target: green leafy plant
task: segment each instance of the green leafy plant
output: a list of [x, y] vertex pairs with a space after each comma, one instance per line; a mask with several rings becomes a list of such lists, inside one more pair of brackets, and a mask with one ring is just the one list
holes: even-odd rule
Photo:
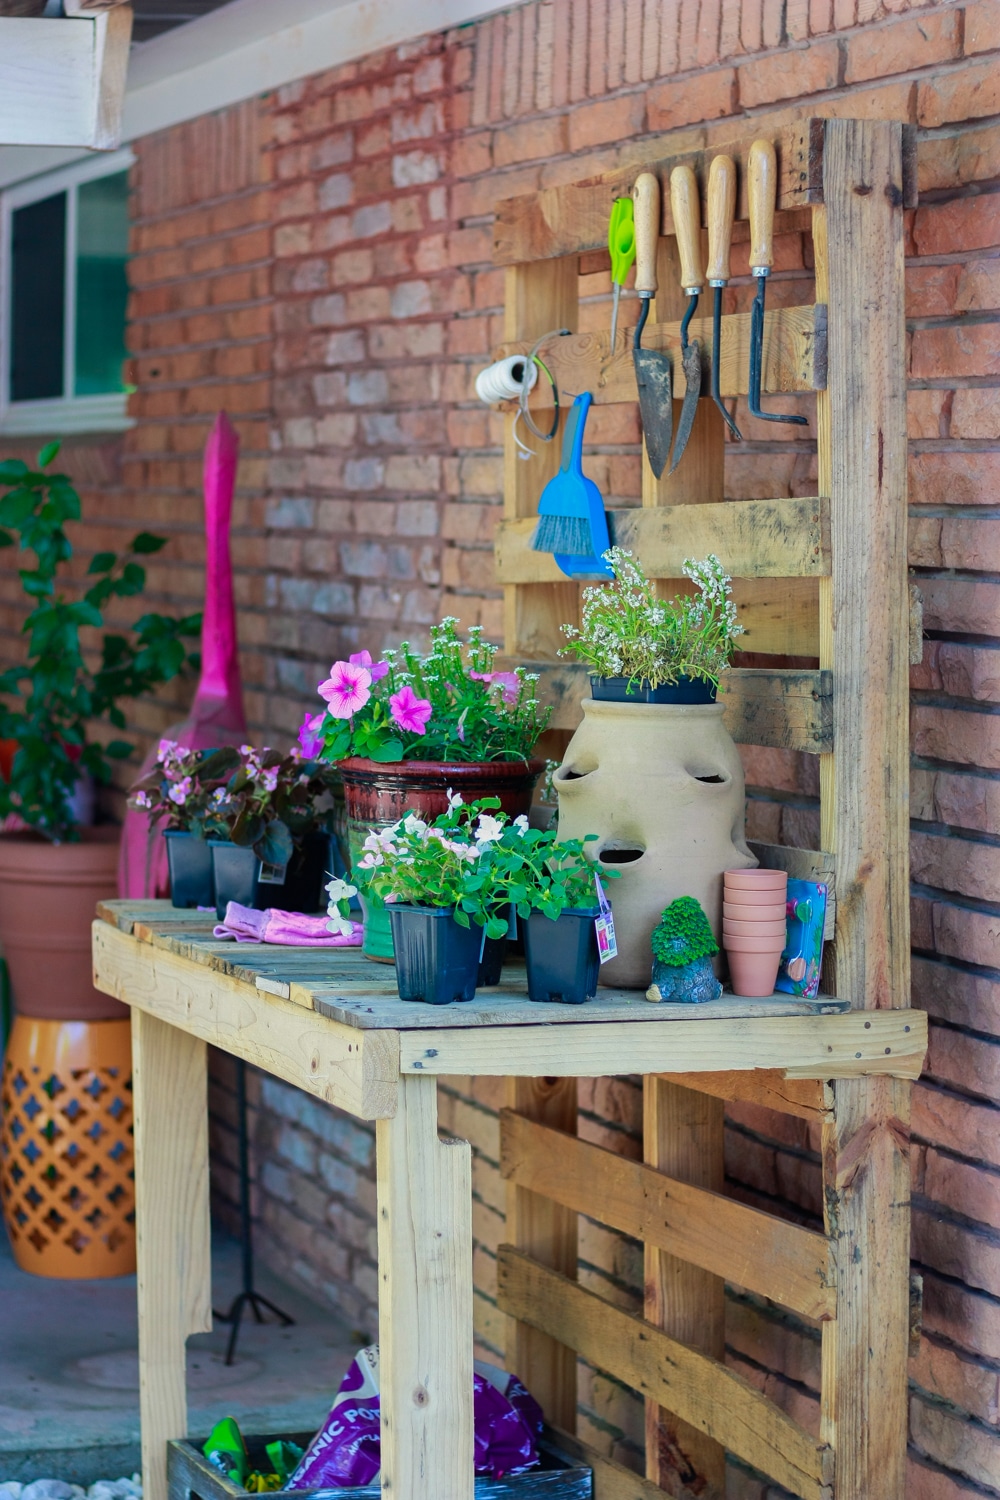
[[147, 812], [152, 822], [206, 837], [228, 840], [252, 849], [265, 864], [285, 865], [306, 834], [319, 827], [331, 828], [333, 787], [339, 777], [332, 767], [304, 756], [298, 745], [286, 754], [268, 747], [258, 751], [250, 745], [205, 751], [189, 750], [166, 738], [159, 743], [156, 766], [130, 789], [129, 806]]
[[[596, 904], [595, 868], [585, 855], [585, 843], [596, 839], [558, 841], [558, 834], [531, 828], [525, 814], [509, 821], [496, 797], [465, 804], [457, 793], [449, 793], [449, 810], [430, 823], [411, 813], [391, 827], [368, 834], [355, 873], [360, 885], [384, 901], [453, 908], [456, 921], [467, 928], [473, 920], [492, 937], [501, 937], [508, 928], [508, 909], [512, 904], [523, 919], [536, 909], [554, 920], [565, 910]], [[601, 875], [616, 879], [620, 872], [608, 870]]]
[[694, 897], [686, 896], [677, 899], [666, 908], [652, 934], [651, 942], [653, 956], [656, 961], [671, 967], [680, 967], [701, 958], [714, 956], [719, 950], [707, 918], [699, 902]]
[[595, 676], [628, 678], [630, 683], [647, 683], [651, 687], [676, 683], [679, 678], [700, 679], [717, 687], [720, 675], [729, 665], [736, 638], [742, 631], [731, 596], [730, 581], [715, 554], [701, 561], [685, 560], [683, 573], [698, 587], [696, 595], [680, 595], [669, 601], [658, 599], [650, 581], [630, 552], [614, 546], [603, 555], [616, 576], [611, 584], [589, 587], [584, 591], [581, 629], [564, 624], [561, 628], [569, 643], [558, 654], [577, 656]]
[[92, 557], [87, 576], [94, 581], [68, 594], [56, 590], [59, 574], [73, 554], [64, 526], [80, 518], [80, 499], [66, 474], [47, 472], [60, 447], [50, 442], [39, 454], [37, 471], [15, 458], [0, 463], [0, 547], [15, 547], [34, 556], [33, 565], [18, 570], [23, 590], [32, 605], [21, 628], [27, 642], [25, 662], [0, 673], [0, 738], [17, 742], [10, 781], [0, 783], [0, 817], [14, 813], [29, 827], [56, 842], [80, 837], [68, 802], [80, 776], [88, 773], [105, 784], [111, 777], [111, 766], [131, 755], [134, 746], [124, 739], [90, 737], [101, 723], [116, 731], [127, 727], [120, 702], [144, 694], [199, 660], [183, 641], [200, 633], [200, 613], [178, 618], [152, 613], [141, 615], [126, 634], [110, 631], [99, 637], [95, 651], [86, 651], [80, 632], [103, 629], [105, 608], [111, 600], [135, 597], [145, 589], [146, 573], [138, 558], [159, 552], [166, 539], [141, 531], [122, 555], [107, 550]]
[[333, 664], [329, 678], [317, 688], [327, 708], [304, 724], [302, 732], [320, 741], [324, 758], [334, 762], [349, 756], [360, 756], [384, 763], [411, 759], [448, 762], [515, 761], [528, 759], [552, 712], [541, 708], [536, 695], [537, 673], [495, 670], [497, 647], [483, 640], [482, 627], [470, 627], [466, 644], [458, 637], [454, 616], [431, 628], [431, 650], [423, 656], [404, 641], [397, 651], [388, 649], [379, 663], [365, 650]]

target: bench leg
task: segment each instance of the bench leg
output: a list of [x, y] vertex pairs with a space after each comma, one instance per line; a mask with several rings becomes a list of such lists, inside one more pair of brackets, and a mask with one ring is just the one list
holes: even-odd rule
[[211, 1293], [206, 1044], [135, 1008], [132, 1012], [141, 1432], [144, 1500], [167, 1500], [166, 1442], [187, 1435], [185, 1347], [188, 1334], [211, 1330]]
[[376, 1122], [378, 1190], [379, 1320], [381, 1408], [382, 1494], [388, 1500], [473, 1500], [473, 1319], [471, 1193], [471, 1149], [466, 1141], [440, 1141], [437, 1131], [437, 1091], [435, 1078], [400, 1077], [397, 1116]]

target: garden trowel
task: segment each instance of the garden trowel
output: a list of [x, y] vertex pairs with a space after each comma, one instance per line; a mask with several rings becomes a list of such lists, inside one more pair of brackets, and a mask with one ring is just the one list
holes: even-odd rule
[[741, 442], [742, 436], [722, 400], [720, 386], [722, 293], [730, 277], [730, 252], [736, 201], [736, 169], [734, 159], [726, 154], [714, 157], [710, 167], [708, 193], [708, 263], [706, 274], [714, 295], [711, 378], [711, 394], [734, 439]]
[[636, 260], [635, 289], [640, 299], [640, 311], [634, 334], [633, 355], [642, 424], [650, 466], [657, 479], [662, 475], [670, 451], [673, 412], [672, 395], [672, 369], [669, 356], [661, 352], [641, 349], [641, 338], [649, 313], [651, 300], [657, 289], [656, 258], [660, 224], [660, 184], [654, 173], [642, 172], [636, 180], [633, 189]]
[[682, 286], [689, 299], [680, 329], [682, 364], [686, 385], [670, 471], [676, 469], [688, 442], [700, 395], [702, 366], [700, 342], [689, 339], [688, 331], [692, 317], [697, 308], [704, 280], [701, 252], [701, 216], [697, 180], [690, 164], [673, 168], [670, 181], [671, 206], [679, 252]]
[[808, 425], [806, 416], [764, 412], [760, 406], [762, 375], [765, 299], [766, 284], [773, 260], [773, 230], [777, 185], [776, 153], [772, 142], [757, 139], [750, 147], [748, 164], [748, 191], [751, 240], [751, 273], [758, 281], [751, 314], [750, 359], [748, 405], [752, 416], [763, 420], [799, 425]]

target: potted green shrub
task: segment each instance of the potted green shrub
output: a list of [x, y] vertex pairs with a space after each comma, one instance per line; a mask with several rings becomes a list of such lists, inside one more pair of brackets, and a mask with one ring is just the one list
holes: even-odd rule
[[[470, 882], [471, 898], [465, 898], [466, 909], [499, 912], [511, 907], [523, 925], [528, 992], [530, 1001], [578, 1004], [595, 996], [600, 963], [596, 924], [601, 912], [595, 867], [585, 854], [585, 845], [597, 837], [589, 834], [582, 839], [560, 839], [558, 832], [530, 828], [525, 818], [489, 831], [496, 834], [484, 850], [480, 869]], [[600, 879], [619, 879], [618, 870], [601, 871]]]
[[[41, 450], [35, 471], [16, 458], [0, 462], [0, 547], [17, 548], [27, 611], [22, 627], [24, 660], [0, 674], [0, 738], [16, 746], [9, 773], [0, 784], [0, 817], [6, 825], [0, 840], [0, 942], [10, 967], [16, 1007], [21, 1014], [57, 1020], [85, 1020], [124, 1014], [125, 1008], [92, 988], [89, 931], [96, 901], [115, 894], [118, 828], [86, 826], [81, 791], [93, 783], [109, 783], [113, 766], [130, 756], [134, 745], [118, 735], [127, 727], [121, 703], [145, 694], [198, 660], [184, 642], [199, 635], [201, 615], [177, 618], [146, 612], [128, 630], [104, 629], [107, 604], [141, 595], [147, 581], [141, 558], [159, 552], [166, 540], [141, 531], [122, 555], [106, 550], [92, 557], [85, 578], [74, 577], [69, 567], [74, 551], [64, 528], [80, 518], [80, 500], [67, 475], [50, 471], [60, 445], [52, 443]], [[53, 922], [58, 926], [59, 944], [52, 942]]]
[[715, 702], [721, 673], [728, 667], [738, 634], [742, 633], [731, 596], [730, 581], [715, 554], [699, 562], [688, 558], [682, 567], [698, 593], [679, 595], [668, 601], [657, 598], [652, 584], [630, 552], [615, 546], [603, 555], [615, 574], [613, 582], [584, 590], [581, 629], [567, 624], [560, 627], [570, 643], [558, 653], [584, 661], [590, 672], [592, 696], [599, 701], [687, 704]]
[[[343, 779], [351, 860], [357, 860], [369, 829], [392, 826], [409, 810], [431, 819], [447, 812], [449, 788], [470, 802], [494, 795], [510, 817], [527, 812], [543, 762], [532, 758], [535, 745], [552, 712], [540, 707], [536, 694], [537, 674], [496, 670], [497, 648], [484, 641], [481, 628], [472, 626], [464, 643], [457, 634], [457, 621], [450, 616], [431, 629], [431, 650], [420, 654], [406, 642], [376, 663], [366, 650], [333, 664], [329, 678], [318, 686], [325, 708], [303, 727], [321, 743], [320, 757], [337, 767]], [[365, 893], [365, 955], [391, 963], [393, 952], [387, 916], [377, 895]]]

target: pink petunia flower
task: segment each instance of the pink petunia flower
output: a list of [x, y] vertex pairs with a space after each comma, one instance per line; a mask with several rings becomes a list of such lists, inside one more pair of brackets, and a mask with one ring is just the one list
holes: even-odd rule
[[329, 712], [334, 718], [343, 719], [349, 718], [369, 701], [372, 678], [370, 671], [360, 664], [338, 661], [332, 665], [330, 678], [319, 685], [317, 690], [321, 697], [327, 700]]
[[517, 701], [520, 685], [517, 675], [513, 672], [494, 672], [492, 676], [492, 686], [500, 686], [505, 703], [509, 705]]
[[321, 730], [325, 714], [321, 713], [311, 717], [307, 712], [298, 731], [298, 743], [303, 755], [308, 759], [313, 759], [319, 754], [324, 742]]
[[362, 667], [370, 671], [372, 684], [379, 681], [389, 672], [389, 665], [385, 662], [373, 663], [370, 653], [365, 649], [358, 653], [351, 654], [349, 658], [350, 664]]
[[432, 706], [429, 700], [418, 699], [411, 686], [407, 684], [396, 693], [391, 695], [389, 700], [392, 719], [400, 729], [417, 734], [423, 734], [432, 712]]

